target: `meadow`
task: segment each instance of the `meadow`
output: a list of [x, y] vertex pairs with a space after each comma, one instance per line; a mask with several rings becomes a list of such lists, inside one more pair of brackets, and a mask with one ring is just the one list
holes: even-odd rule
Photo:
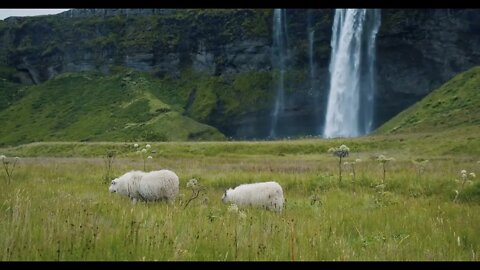
[[[467, 131], [409, 135], [371, 136], [354, 139], [314, 139], [268, 142], [150, 142], [152, 159], [144, 159], [136, 152], [132, 142], [118, 143], [101, 142], [95, 143], [37, 143], [0, 149], [7, 158], [20, 157], [9, 183], [3, 167], [0, 174], [0, 261], [134, 260], [139, 261], [336, 261], [387, 261], [479, 260], [480, 236], [480, 186], [478, 179], [470, 177], [462, 190], [462, 170], [479, 174], [480, 160], [477, 131], [477, 126]], [[150, 170], [167, 168], [175, 171], [180, 179], [180, 195], [173, 204], [151, 202], [132, 204], [129, 199], [107, 192], [111, 179], [133, 169], [143, 169]], [[220, 201], [224, 189], [241, 184], [274, 180], [282, 185], [286, 200], [284, 211], [280, 214], [256, 208], [244, 208], [236, 211]], [[345, 143], [350, 149], [350, 155], [341, 161], [355, 162], [355, 178], [351, 165], [342, 165], [342, 181], [338, 176], [339, 158], [327, 152], [330, 147], [337, 147]], [[185, 186], [193, 177], [206, 189], [185, 208], [193, 192]], [[105, 155], [109, 152], [115, 154], [110, 175], [106, 176]], [[380, 154], [396, 159], [387, 162], [384, 183], [382, 165], [377, 159]], [[141, 149], [148, 142], [139, 142]], [[455, 203], [456, 190], [460, 192]]]

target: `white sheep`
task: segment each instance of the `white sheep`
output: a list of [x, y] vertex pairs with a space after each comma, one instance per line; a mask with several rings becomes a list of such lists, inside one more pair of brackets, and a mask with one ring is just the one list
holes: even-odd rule
[[243, 184], [233, 189], [226, 190], [222, 197], [222, 203], [233, 203], [239, 206], [248, 205], [264, 207], [267, 209], [274, 211], [281, 212], [283, 208], [284, 200], [283, 191], [281, 186], [276, 182], [270, 181], [272, 182], [265, 182], [249, 184]]
[[112, 194], [115, 192], [128, 197], [132, 199], [135, 204], [137, 200], [150, 201], [154, 201], [165, 200], [169, 202], [173, 202], [177, 196], [179, 191], [179, 178], [175, 173], [169, 170], [161, 170], [157, 171], [146, 172], [138, 171], [130, 171], [112, 181], [109, 190]]

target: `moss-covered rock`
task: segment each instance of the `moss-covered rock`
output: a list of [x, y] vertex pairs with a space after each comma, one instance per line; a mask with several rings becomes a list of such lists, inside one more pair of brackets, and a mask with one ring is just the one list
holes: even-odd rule
[[0, 145], [11, 145], [39, 141], [53, 141], [57, 140], [76, 141], [99, 141], [103, 140], [116, 141], [155, 140], [167, 141], [178, 140], [221, 140], [225, 138], [216, 128], [198, 122], [184, 115], [166, 102], [156, 96], [154, 89], [159, 86], [150, 75], [135, 71], [120, 69], [125, 71], [105, 76], [97, 72], [65, 73], [53, 79], [41, 84], [24, 88], [24, 97], [0, 112], [0, 121], [2, 125], [0, 132]]

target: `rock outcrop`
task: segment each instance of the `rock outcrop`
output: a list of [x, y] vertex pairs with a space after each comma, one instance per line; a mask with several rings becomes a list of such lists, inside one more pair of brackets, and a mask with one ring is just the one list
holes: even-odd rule
[[[212, 89], [211, 95], [215, 100], [209, 103], [208, 116], [196, 116], [192, 110], [192, 117], [217, 127], [227, 135], [240, 138], [266, 138], [270, 122], [270, 114], [273, 106], [275, 71], [271, 65], [272, 37], [272, 10], [186, 10], [164, 9], [74, 9], [57, 15], [26, 18], [12, 17], [0, 22], [0, 62], [16, 69], [15, 80], [21, 83], [38, 84], [66, 71], [99, 70], [107, 74], [114, 65], [122, 65], [154, 74], [159, 78], [180, 79], [188, 72], [194, 72], [209, 77], [221, 79], [225, 89], [237, 89], [235, 95], [239, 101], [248, 96], [260, 97], [257, 102], [236, 105], [235, 110]], [[420, 99], [456, 74], [480, 63], [480, 11], [459, 9], [404, 10], [386, 9], [382, 11], [382, 23], [377, 39], [377, 91], [375, 109], [375, 127], [379, 125]], [[316, 135], [320, 133], [323, 126], [329, 79], [328, 71], [333, 10], [314, 10], [293, 9], [287, 10], [288, 54], [285, 81], [286, 107], [283, 119], [279, 119], [281, 136]], [[315, 32], [314, 60], [316, 68], [315, 80], [316, 89], [310, 89], [308, 56], [307, 17], [309, 11]], [[240, 84], [238, 78], [248, 73], [271, 73], [271, 82], [268, 87], [255, 90], [249, 89], [255, 82]], [[192, 94], [193, 98], [203, 98]], [[187, 103], [179, 105], [186, 107]]]

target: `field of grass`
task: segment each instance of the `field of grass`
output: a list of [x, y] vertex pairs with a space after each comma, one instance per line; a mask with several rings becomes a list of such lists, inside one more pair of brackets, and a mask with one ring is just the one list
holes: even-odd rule
[[[4, 171], [0, 171], [0, 235], [0, 260], [169, 260], [275, 260], [335, 260], [479, 260], [480, 242], [480, 185], [478, 179], [466, 184], [455, 203], [455, 190], [461, 190], [461, 170], [478, 173], [480, 166], [478, 127], [465, 130], [451, 130], [443, 133], [379, 136], [350, 139], [321, 140], [317, 139], [269, 142], [214, 142], [152, 143], [153, 159], [146, 162], [146, 170], [165, 168], [175, 171], [180, 176], [180, 194], [174, 204], [141, 202], [134, 205], [126, 198], [108, 192], [109, 180], [104, 178], [106, 171], [103, 156], [109, 151], [116, 151], [112, 175], [118, 176], [132, 169], [143, 169], [143, 159], [136, 153], [132, 143], [39, 143], [0, 149], [0, 154], [21, 157], [9, 185]], [[230, 211], [221, 201], [223, 190], [244, 183], [275, 180], [283, 187], [286, 200], [284, 211], [279, 214], [255, 208], [240, 209], [240, 213]], [[338, 158], [326, 152], [329, 148], [345, 144], [350, 147], [350, 155], [345, 161], [363, 160], [355, 164], [355, 180], [350, 166], [343, 166], [342, 182], [338, 181]], [[192, 192], [186, 186], [187, 181], [195, 177], [206, 190], [185, 208], [185, 204]], [[381, 188], [383, 173], [381, 164], [375, 159], [380, 153], [396, 159], [386, 164], [385, 188]], [[414, 163], [414, 159], [428, 159], [423, 168]]]

